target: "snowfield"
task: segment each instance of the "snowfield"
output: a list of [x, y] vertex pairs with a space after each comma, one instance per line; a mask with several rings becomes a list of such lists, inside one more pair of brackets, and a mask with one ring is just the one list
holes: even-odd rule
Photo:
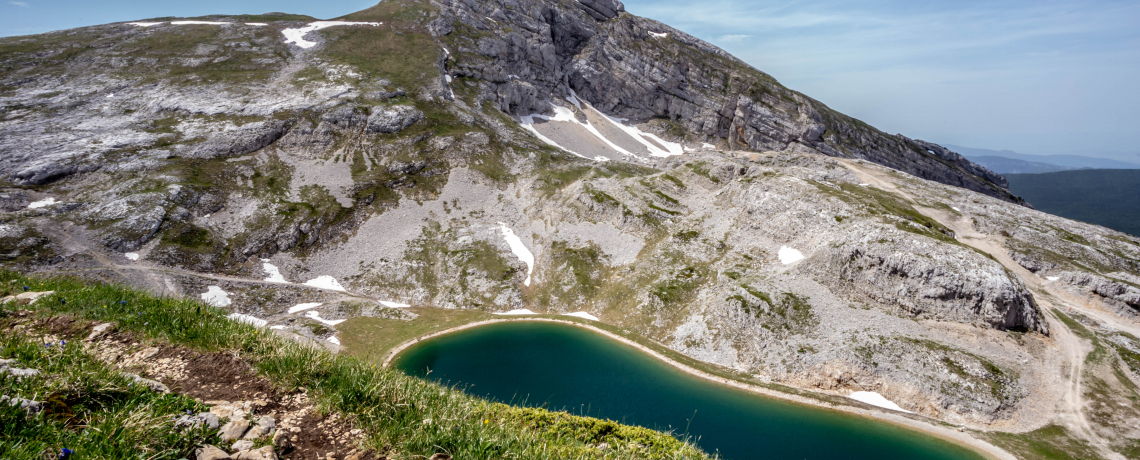
[[505, 240], [514, 254], [527, 265], [528, 269], [524, 285], [529, 286], [531, 282], [531, 276], [535, 260], [533, 254], [528, 250], [519, 237], [515, 235], [513, 231], [503, 223], [501, 221], [499, 224]]
[[304, 285], [323, 289], [335, 290], [343, 292], [347, 292], [334, 277], [325, 275], [305, 282]]
[[278, 268], [270, 263], [269, 259], [262, 259], [263, 265], [263, 269], [269, 276], [263, 281], [278, 283], [287, 283], [286, 279], [283, 276], [280, 272]]
[[850, 394], [848, 398], [878, 407], [902, 412], [909, 413], [913, 413], [903, 409], [901, 407], [887, 399], [877, 392], [857, 391]]
[[313, 42], [303, 39], [308, 33], [330, 27], [338, 26], [361, 25], [379, 26], [383, 23], [375, 22], [358, 22], [336, 21], [318, 21], [310, 23], [307, 27], [285, 29], [281, 32], [286, 38], [285, 44], [294, 44], [299, 47], [305, 49], [311, 48], [317, 45], [317, 42]]
[[218, 286], [208, 286], [207, 292], [201, 294], [201, 299], [208, 304], [218, 307], [228, 307], [233, 302], [228, 298], [228, 293]]
[[227, 316], [229, 318], [241, 322], [252, 325], [256, 327], [265, 327], [268, 323], [268, 321], [252, 316], [239, 313], [234, 313]]
[[803, 260], [805, 257], [801, 252], [795, 249], [784, 246], [779, 249], [778, 258], [783, 265], [788, 265]]

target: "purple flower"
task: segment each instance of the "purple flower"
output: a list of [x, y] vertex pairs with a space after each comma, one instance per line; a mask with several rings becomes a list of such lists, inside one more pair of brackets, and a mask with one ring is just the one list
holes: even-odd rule
[[61, 339], [60, 344], [61, 346], [65, 346], [66, 345], [66, 341], [62, 340]]

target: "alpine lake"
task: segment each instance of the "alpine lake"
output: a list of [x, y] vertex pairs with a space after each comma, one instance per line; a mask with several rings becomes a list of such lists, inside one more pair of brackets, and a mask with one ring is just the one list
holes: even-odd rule
[[913, 430], [858, 415], [779, 400], [703, 379], [678, 369], [635, 348], [586, 329], [558, 323], [522, 321], [489, 324], [458, 331], [419, 342], [401, 352], [391, 364], [403, 372], [463, 388], [469, 393], [511, 404], [542, 407], [673, 432], [690, 438], [704, 450], [728, 460], [878, 459], [975, 460], [985, 458], [965, 447]]

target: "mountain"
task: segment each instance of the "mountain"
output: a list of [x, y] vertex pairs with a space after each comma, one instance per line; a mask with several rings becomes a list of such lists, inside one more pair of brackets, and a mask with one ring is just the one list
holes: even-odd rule
[[914, 414], [921, 426], [960, 425], [974, 445], [1028, 452], [1027, 444], [1059, 445], [1076, 457], [1126, 451], [1137, 434], [1136, 385], [1140, 371], [1140, 238], [1033, 210], [1006, 189], [1005, 178], [939, 145], [882, 132], [792, 90], [712, 45], [605, 0], [391, 0], [327, 23], [292, 16], [161, 18], [0, 40], [0, 252], [5, 266], [27, 272], [60, 273], [133, 285], [163, 295], [200, 297], [282, 333], [367, 359], [384, 354], [369, 344], [413, 329], [422, 333], [458, 326], [468, 315], [526, 309], [551, 315], [586, 311], [604, 324], [741, 381], [844, 408], [851, 391], [874, 391]]
[[1068, 170], [1073, 168], [1044, 163], [1032, 162], [1027, 161], [995, 156], [975, 156], [971, 160], [988, 169], [997, 173], [1005, 175], [1014, 174], [1030, 174], [1061, 171]]
[[[997, 157], [1033, 163], [1041, 163], [1062, 168], [1056, 170], [1073, 169], [1140, 169], [1140, 164], [1120, 161], [1110, 159], [1073, 155], [1033, 155], [1023, 154], [1008, 150], [999, 151], [973, 148], [950, 145], [946, 145], [946, 147], [974, 161], [993, 161], [983, 159], [989, 157]], [[1022, 167], [1019, 164], [997, 163], [999, 167], [1003, 166]], [[1019, 173], [1012, 171], [1006, 171], [1010, 173]]]
[[1055, 215], [1100, 225], [1134, 235], [1140, 235], [1140, 193], [1140, 169], [1117, 169], [1113, 170], [1088, 170], [1068, 171], [1043, 174], [1008, 174], [1011, 191], [1023, 197], [1036, 208]]

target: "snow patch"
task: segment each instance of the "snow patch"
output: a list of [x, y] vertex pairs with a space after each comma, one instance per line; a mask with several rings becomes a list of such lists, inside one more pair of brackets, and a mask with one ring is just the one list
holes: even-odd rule
[[801, 252], [795, 249], [784, 246], [778, 251], [778, 258], [783, 265], [788, 265], [803, 260], [805, 257]]
[[716, 146], [712, 144], [706, 143], [702, 143], [702, 147], [706, 149], [713, 150], [717, 149], [716, 148]]
[[42, 200], [30, 203], [28, 206], [28, 209], [36, 209], [45, 207], [57, 204], [56, 199], [49, 197]]
[[262, 259], [263, 265], [263, 269], [268, 275], [268, 277], [264, 279], [264, 281], [276, 283], [288, 283], [279, 270], [276, 266], [270, 263], [268, 259]]
[[564, 314], [564, 316], [572, 316], [586, 319], [594, 321], [600, 321], [598, 317], [595, 316], [583, 311], [578, 311], [580, 312], [576, 312]]
[[653, 134], [645, 132], [634, 126], [629, 126], [624, 124], [626, 119], [615, 118], [602, 113], [603, 117], [611, 122], [615, 126], [624, 131], [635, 140], [644, 145], [652, 156], [663, 157], [682, 155], [684, 152], [683, 146], [678, 143], [669, 142]]
[[402, 303], [387, 301], [379, 301], [379, 303], [387, 307], [392, 308], [404, 308], [411, 307], [409, 306], [411, 305]]
[[668, 37], [668, 33], [662, 33], [648, 32], [649, 34], [652, 38], [661, 39]]
[[321, 306], [324, 303], [301, 303], [303, 304], [298, 304], [288, 309], [288, 313], [291, 314], [298, 312], [307, 310]]
[[955, 211], [960, 213], [962, 212], [959, 208], [952, 206], [951, 205], [951, 209]]
[[206, 303], [218, 307], [226, 307], [232, 304], [232, 301], [228, 298], [228, 293], [218, 286], [208, 286], [208, 291], [201, 294], [201, 299]]
[[140, 255], [137, 253], [133, 252], [129, 252], [124, 254], [124, 256], [128, 259], [132, 261], [136, 261], [140, 259]]
[[335, 326], [345, 321], [346, 320], [326, 320], [320, 317], [319, 312], [315, 311], [309, 311], [305, 316], [309, 318], [330, 326]]
[[325, 275], [302, 283], [307, 286], [344, 292], [346, 291], [334, 277]]
[[130, 22], [132, 23], [127, 23], [128, 25], [132, 25], [145, 28], [163, 24], [162, 22]]
[[171, 24], [174, 25], [231, 25], [236, 24], [231, 22], [205, 21], [172, 21]]
[[265, 327], [268, 323], [268, 321], [252, 316], [239, 313], [234, 313], [227, 316], [230, 319], [240, 322], [252, 325], [256, 327]]
[[341, 344], [339, 340], [334, 336], [330, 336], [327, 340], [331, 343], [335, 344], [339, 346]]
[[517, 309], [506, 312], [492, 313], [495, 315], [533, 315], [537, 314], [528, 309]]
[[287, 327], [283, 325], [277, 325], [270, 327], [270, 329], [277, 330], [282, 330], [287, 329]]
[[1057, 276], [1048, 276], [1050, 277], [1046, 277], [1046, 280], [1053, 282], [1057, 281], [1061, 278]]
[[306, 49], [317, 45], [317, 43], [305, 40], [304, 36], [311, 32], [334, 26], [361, 25], [379, 26], [383, 23], [377, 22], [359, 22], [337, 21], [317, 21], [309, 24], [308, 26], [300, 28], [291, 28], [282, 30], [282, 33], [286, 38], [285, 44], [296, 44], [298, 47]]
[[903, 412], [908, 413], [912, 413], [912, 412], [905, 410], [876, 392], [859, 391], [851, 393], [848, 398], [878, 407]]
[[268, 26], [268, 23], [245, 23], [246, 25], [251, 26], [260, 27], [264, 26]]
[[527, 276], [524, 282], [524, 286], [529, 286], [531, 282], [531, 275], [533, 271], [533, 267], [535, 260], [533, 255], [526, 247], [518, 236], [508, 227], [504, 223], [499, 222], [500, 228], [503, 234], [504, 239], [507, 243], [514, 254], [528, 266]]

